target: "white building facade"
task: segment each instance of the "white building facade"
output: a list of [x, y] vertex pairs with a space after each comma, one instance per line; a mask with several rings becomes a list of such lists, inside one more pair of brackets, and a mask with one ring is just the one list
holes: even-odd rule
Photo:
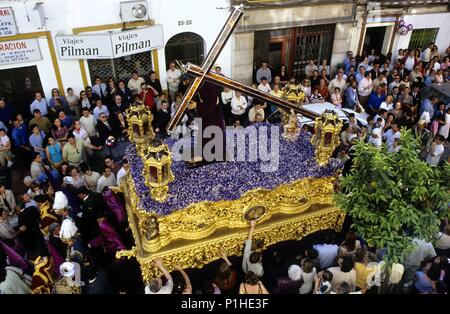
[[[166, 54], [200, 62], [205, 56], [229, 15], [228, 0], [199, 0], [191, 1], [169, 0], [143, 0], [148, 10], [144, 20], [124, 23], [121, 15], [121, 0], [74, 0], [12, 1], [0, 0], [0, 11], [5, 7], [13, 12], [18, 34], [9, 35], [0, 31], [0, 61], [2, 47], [6, 48], [23, 41], [30, 45], [37, 42], [38, 48], [33, 55], [23, 49], [20, 51], [8, 52], [15, 55], [22, 53], [25, 57], [12, 59], [8, 55], [3, 58], [4, 62], [0, 62], [0, 73], [3, 79], [0, 95], [19, 92], [15, 86], [20, 85], [20, 90], [29, 89], [28, 98], [37, 90], [42, 90], [46, 97], [50, 97], [51, 89], [58, 88], [62, 93], [70, 86], [77, 94], [87, 86], [92, 86], [94, 77], [98, 75], [105, 81], [110, 77], [116, 80], [130, 78], [132, 69], [136, 69], [140, 76], [147, 77], [150, 70], [154, 70], [160, 79], [164, 90], [167, 65]], [[145, 28], [145, 32], [152, 30], [154, 25], [158, 25], [162, 31], [162, 43], [155, 49], [135, 54], [132, 46], [121, 57], [112, 59], [65, 59], [59, 50], [58, 37], [75, 35], [92, 37], [91, 43], [104, 47], [110, 45], [111, 36], [116, 36]], [[231, 51], [229, 43], [223, 50], [217, 61], [225, 74], [230, 75], [231, 63]], [[39, 5], [43, 8], [45, 20], [41, 20], [39, 14]], [[188, 52], [182, 50], [187, 44], [192, 46]], [[175, 37], [176, 41], [171, 43], [170, 39]]]

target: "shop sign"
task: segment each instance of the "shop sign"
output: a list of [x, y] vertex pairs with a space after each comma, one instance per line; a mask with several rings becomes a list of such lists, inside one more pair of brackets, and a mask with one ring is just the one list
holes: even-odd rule
[[2, 7], [4, 8], [0, 8], [0, 37], [16, 35], [18, 32], [17, 27], [14, 16], [14, 12], [12, 8], [10, 7]]
[[58, 35], [55, 37], [60, 59], [113, 59], [111, 39], [109, 34], [102, 34], [94, 35], [88, 34], [86, 35], [71, 35], [67, 36], [63, 35], [62, 36]]
[[373, 16], [375, 17], [370, 17], [367, 19], [367, 23], [379, 23], [392, 22], [396, 22], [397, 18], [395, 17], [385, 17]]
[[42, 60], [42, 56], [40, 51], [39, 44], [37, 39], [23, 39], [25, 40], [20, 40], [0, 42], [0, 65], [4, 65], [35, 61]]
[[162, 25], [156, 25], [150, 27], [142, 28], [107, 34], [68, 35], [60, 35], [56, 36], [56, 42], [60, 59], [106, 59], [117, 58], [152, 50], [163, 47]]

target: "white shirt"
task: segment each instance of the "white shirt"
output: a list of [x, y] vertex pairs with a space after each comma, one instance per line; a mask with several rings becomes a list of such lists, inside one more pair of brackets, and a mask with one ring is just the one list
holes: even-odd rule
[[252, 244], [252, 240], [246, 240], [245, 245], [243, 256], [242, 266], [244, 273], [251, 271], [257, 275], [257, 276], [262, 277], [264, 273], [263, 267], [261, 261], [257, 263], [251, 263], [249, 260], [250, 256], [252, 252], [251, 250]]
[[145, 294], [171, 294], [173, 289], [173, 280], [171, 279], [169, 279], [164, 286], [162, 286], [160, 290], [158, 292], [154, 292], [150, 291], [150, 289], [149, 285], [146, 285], [145, 290]]
[[97, 121], [96, 120], [92, 114], [91, 113], [88, 117], [82, 116], [79, 121], [82, 126], [87, 133], [89, 137], [95, 136], [97, 134], [96, 125]]
[[118, 173], [117, 174], [117, 182], [120, 186], [120, 182], [122, 178], [126, 175], [126, 169], [122, 166]]
[[181, 75], [181, 74], [180, 70], [176, 69], [173, 70], [169, 69], [166, 74], [166, 75], [168, 86], [170, 90], [178, 90], [178, 87], [180, 82], [179, 78]]
[[439, 62], [435, 62], [433, 66], [433, 69], [436, 71], [440, 69], [441, 68], [441, 64], [440, 66]]
[[346, 273], [340, 270], [340, 267], [332, 267], [327, 269], [333, 274], [332, 284], [334, 288], [335, 287], [340, 283], [345, 281], [346, 282], [350, 285], [351, 292], [354, 292], [356, 287], [356, 271], [353, 269], [350, 271]]
[[259, 90], [264, 92], [269, 93], [271, 92], [271, 88], [269, 84], [264, 85], [261, 83], [260, 83], [257, 88]]
[[[374, 146], [378, 148], [380, 148], [382, 145], [382, 139], [381, 132], [381, 128], [374, 128], [372, 132], [373, 135], [370, 135], [368, 142]], [[372, 136], [374, 135], [378, 136], [376, 137]]]
[[85, 129], [84, 129], [82, 125], [81, 128], [79, 130], [75, 129], [73, 130], [73, 134], [76, 139], [79, 139], [84, 141], [90, 143], [89, 137]]
[[97, 184], [97, 192], [100, 193], [102, 192], [104, 187], [108, 186], [117, 186], [117, 182], [114, 173], [111, 173], [109, 177], [106, 177], [103, 175], [98, 179]]
[[430, 48], [426, 48], [422, 53], [422, 60], [428, 63], [430, 61], [431, 55], [431, 50]]
[[439, 132], [437, 133], [441, 135], [445, 138], [447, 138], [449, 136], [450, 130], [450, 113], [446, 113], [445, 118], [445, 125], [441, 126]]
[[231, 105], [232, 111], [231, 109], [232, 114], [237, 115], [241, 115], [245, 113], [247, 106], [247, 102], [244, 96], [240, 96], [239, 99], [237, 97], [233, 97], [233, 98], [231, 101]]
[[381, 122], [380, 127], [383, 128], [384, 128], [385, 124], [385, 119], [381, 116], [378, 114], [376, 114], [374, 118], [374, 122], [377, 123], [379, 117], [380, 118], [382, 119]]
[[331, 95], [332, 93], [333, 95], [335, 87], [339, 87], [341, 95], [343, 95], [347, 85], [345, 80], [343, 77], [340, 81], [338, 78], [334, 78], [336, 79], [331, 80], [328, 87]]
[[437, 255], [433, 246], [431, 242], [426, 242], [417, 238], [414, 238], [412, 242], [417, 245], [416, 246], [410, 254], [406, 257], [404, 262], [404, 266], [409, 267], [418, 267], [423, 260], [428, 257], [434, 257]]
[[400, 132], [398, 131], [394, 133], [392, 129], [393, 128], [391, 128], [384, 133], [384, 137], [386, 138], [386, 142], [388, 146], [389, 151], [392, 151], [394, 143], [396, 138], [400, 138]]
[[221, 94], [221, 99], [223, 104], [225, 104], [231, 102], [231, 101], [234, 97], [234, 91], [231, 90], [227, 92], [223, 91]]
[[438, 165], [440, 158], [444, 151], [444, 147], [443, 144], [436, 144], [428, 156], [426, 162], [431, 165], [436, 166]]
[[384, 103], [383, 101], [380, 105], [380, 108], [378, 109], [386, 109], [384, 110], [388, 111], [393, 109], [393, 104], [391, 103], [392, 104], [387, 104], [385, 100]]
[[335, 244], [319, 244], [312, 247], [316, 250], [317, 250], [321, 269], [325, 269], [332, 265], [337, 255], [339, 246]]
[[413, 57], [408, 56], [408, 57], [405, 61], [405, 68], [410, 71], [412, 71], [414, 67], [415, 63], [415, 58]]
[[358, 83], [358, 94], [361, 96], [368, 96], [371, 94], [372, 90], [372, 80], [365, 77]]
[[88, 187], [91, 191], [96, 191], [97, 187], [97, 182], [101, 176], [98, 172], [92, 171], [91, 170], [91, 175], [84, 174], [83, 176]]
[[299, 294], [307, 294], [311, 292], [313, 288], [314, 284], [314, 278], [316, 275], [316, 270], [314, 267], [313, 270], [309, 273], [305, 273], [302, 269], [301, 275], [303, 279], [304, 283], [303, 284], [300, 288], [299, 290]]
[[440, 249], [445, 250], [450, 249], [450, 236], [446, 234], [440, 232], [437, 237], [438, 239], [436, 242], [436, 247]]
[[0, 137], [0, 146], [6, 146], [9, 142], [10, 144], [10, 140], [9, 137], [5, 134], [5, 135]]
[[145, 83], [145, 81], [142, 77], [138, 77], [138, 79], [136, 80], [132, 78], [129, 80], [127, 85], [130, 90], [132, 94], [138, 94], [142, 91], [141, 86], [142, 83]]

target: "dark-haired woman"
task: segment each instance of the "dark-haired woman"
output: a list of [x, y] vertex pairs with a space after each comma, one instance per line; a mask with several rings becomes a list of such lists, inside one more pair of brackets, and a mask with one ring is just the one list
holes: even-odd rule
[[68, 110], [69, 106], [67, 101], [65, 97], [61, 95], [60, 94], [59, 90], [57, 88], [53, 88], [51, 92], [52, 95], [49, 101], [49, 112], [51, 115], [51, 117], [55, 117], [60, 110]]
[[236, 284], [236, 271], [231, 263], [228, 258], [226, 252], [222, 251], [221, 253], [221, 257], [223, 261], [220, 265], [213, 281], [216, 286], [220, 289], [221, 293], [231, 292]]
[[251, 271], [248, 271], [245, 277], [245, 281], [240, 285], [239, 294], [269, 294], [269, 293], [263, 284], [259, 279], [257, 275]]
[[285, 65], [281, 65], [279, 73], [276, 75], [280, 77], [280, 82], [281, 86], [279, 87], [283, 87], [287, 84], [288, 80], [288, 75], [287, 70]]
[[349, 231], [346, 238], [341, 244], [340, 248], [344, 250], [348, 255], [354, 255], [357, 249], [361, 248], [361, 244], [360, 242], [357, 238], [357, 236], [356, 232], [352, 231]]
[[62, 151], [62, 147], [60, 143], [56, 141], [55, 140], [52, 136], [48, 136], [46, 140], [46, 148], [45, 148], [47, 159], [50, 164], [54, 169], [59, 170], [63, 161]]
[[66, 126], [62, 126], [61, 124], [61, 120], [58, 118], [54, 120], [54, 124], [53, 124], [51, 132], [53, 139], [61, 144], [61, 146], [62, 148], [67, 141], [68, 129]]

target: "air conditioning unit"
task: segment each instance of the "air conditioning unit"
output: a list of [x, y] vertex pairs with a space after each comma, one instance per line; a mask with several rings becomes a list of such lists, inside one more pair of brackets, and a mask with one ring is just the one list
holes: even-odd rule
[[133, 1], [129, 1], [121, 2], [120, 5], [121, 13], [121, 18], [123, 22], [128, 22], [139, 21], [147, 19], [149, 15], [149, 11], [148, 4], [146, 0], [137, 0]]

